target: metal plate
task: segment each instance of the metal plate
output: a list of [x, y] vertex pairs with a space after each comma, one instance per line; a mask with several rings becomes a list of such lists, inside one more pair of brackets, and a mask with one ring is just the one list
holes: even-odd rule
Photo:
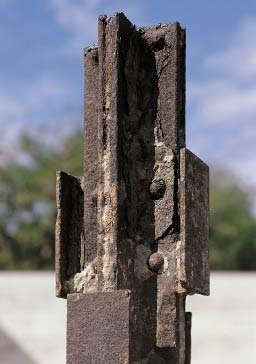
[[178, 276], [181, 287], [185, 289], [188, 294], [199, 293], [205, 295], [209, 295], [209, 208], [209, 167], [191, 152], [185, 148], [180, 151], [180, 218], [181, 230], [180, 234], [181, 238], [180, 253], [180, 262], [178, 270]]
[[56, 250], [55, 255], [56, 277], [56, 297], [66, 298], [68, 291], [65, 282], [74, 274], [81, 271], [80, 261], [81, 251], [81, 238], [83, 230], [83, 200], [84, 196], [82, 187], [83, 183], [81, 178], [74, 177], [62, 171], [57, 173], [56, 190], [57, 214], [56, 227]]
[[111, 292], [86, 294], [76, 294], [68, 295], [67, 339], [67, 364], [98, 364], [102, 363], [107, 364], [129, 364], [129, 327], [130, 295], [129, 291], [115, 291]]

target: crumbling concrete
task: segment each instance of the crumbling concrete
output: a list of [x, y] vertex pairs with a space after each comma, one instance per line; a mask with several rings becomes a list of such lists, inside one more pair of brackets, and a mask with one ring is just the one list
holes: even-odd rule
[[190, 346], [191, 314], [185, 312], [186, 295], [197, 293], [209, 295], [208, 230], [208, 167], [185, 148], [185, 30], [177, 23], [165, 24], [147, 28], [137, 28], [120, 12], [111, 17], [101, 16], [99, 20], [99, 36], [97, 46], [85, 49], [85, 139], [84, 178], [79, 180], [60, 171], [57, 181], [56, 274], [58, 297], [68, 297], [67, 364], [93, 363], [120, 364], [186, 364], [190, 363]]

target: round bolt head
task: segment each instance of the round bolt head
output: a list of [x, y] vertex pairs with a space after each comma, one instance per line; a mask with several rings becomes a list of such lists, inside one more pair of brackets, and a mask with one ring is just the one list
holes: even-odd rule
[[155, 253], [154, 253], [150, 256], [148, 261], [148, 265], [151, 271], [158, 273], [160, 271], [164, 264], [164, 258], [162, 254], [157, 252]]
[[150, 186], [150, 194], [151, 196], [154, 200], [162, 198], [164, 196], [166, 189], [166, 185], [164, 180], [162, 179], [157, 179], [153, 180]]

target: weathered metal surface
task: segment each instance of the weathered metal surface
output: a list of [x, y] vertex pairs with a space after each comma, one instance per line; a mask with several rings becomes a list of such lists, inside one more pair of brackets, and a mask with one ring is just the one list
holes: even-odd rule
[[153, 181], [164, 181], [165, 189], [164, 195], [154, 201], [155, 248], [163, 256], [165, 261], [162, 272], [157, 277], [157, 321], [156, 344], [167, 363], [172, 362], [181, 362], [184, 354], [185, 316], [185, 295], [176, 294], [177, 286], [177, 247], [179, 240], [180, 225], [179, 214], [178, 188], [179, 180], [179, 149], [185, 146], [185, 31], [178, 23], [162, 25], [146, 29], [143, 36], [153, 53], [157, 88], [155, 96], [157, 111], [154, 121], [154, 169]]
[[155, 82], [155, 76], [152, 66], [152, 56], [141, 36], [123, 14], [119, 14], [108, 20], [103, 16], [99, 21], [99, 43], [100, 87], [101, 93], [100, 97], [99, 140], [99, 155], [100, 177], [98, 187], [98, 221], [99, 225], [98, 246], [98, 276], [99, 290], [107, 291], [115, 289], [131, 289], [133, 301], [131, 345], [135, 348], [133, 361], [138, 361], [147, 356], [154, 346], [155, 342], [156, 314], [156, 278], [147, 265], [147, 260], [151, 253], [151, 245], [154, 240], [154, 203], [149, 197], [148, 187], [152, 179], [154, 162], [154, 117], [156, 110], [156, 102], [154, 94]]
[[209, 171], [208, 166], [192, 153], [185, 148], [180, 151], [180, 186], [181, 236], [180, 256], [179, 279], [181, 287], [189, 294], [198, 293], [205, 295], [209, 295], [209, 242], [208, 238], [209, 234]]
[[97, 195], [98, 173], [98, 119], [99, 97], [99, 72], [98, 51], [97, 47], [85, 49], [84, 66], [85, 70], [84, 83], [84, 126], [85, 130], [84, 143], [84, 169], [85, 173], [84, 184], [84, 235], [86, 236], [86, 240], [82, 248], [81, 258], [83, 269], [97, 256]]
[[56, 279], [56, 296], [59, 297], [65, 298], [69, 291], [66, 285], [67, 280], [73, 275], [81, 270], [80, 262], [81, 248], [81, 244], [83, 232], [83, 179], [74, 177], [64, 172], [57, 172], [56, 177], [56, 193], [57, 209], [56, 232], [56, 250], [55, 259]]
[[130, 363], [129, 354], [130, 356], [130, 312], [131, 308], [129, 291], [123, 291], [120, 290], [111, 292], [84, 294], [74, 294], [68, 295], [67, 306], [67, 364], [125, 364]]
[[192, 318], [192, 313], [190, 312], [186, 312], [185, 317], [185, 364], [190, 364], [191, 362], [191, 336]]
[[[107, 300], [125, 290], [129, 290], [129, 344], [123, 351], [128, 364], [188, 364], [190, 360], [190, 336], [191, 316], [185, 312], [186, 295], [194, 293], [207, 294], [208, 272], [207, 228], [208, 200], [208, 171], [206, 166], [185, 149], [185, 31], [177, 22], [148, 28], [137, 28], [120, 12], [111, 17], [101, 16], [99, 20], [99, 37], [97, 46], [86, 50], [85, 61], [85, 152], [84, 175], [84, 232], [78, 250], [74, 250], [74, 255], [79, 257], [79, 263], [65, 282], [66, 292], [77, 293], [69, 297], [68, 334], [68, 360], [78, 360], [85, 355], [96, 363], [104, 363], [111, 357], [112, 363], [121, 363], [118, 358], [113, 359], [114, 349], [111, 345], [109, 354], [104, 348], [102, 354], [97, 354], [94, 342], [103, 342], [102, 335], [110, 336], [116, 324], [107, 325], [116, 315], [106, 311]], [[91, 342], [88, 337], [93, 320], [97, 321], [98, 314], [102, 323]], [[106, 320], [102, 321], [100, 313], [90, 306], [98, 303], [106, 315]], [[112, 309], [117, 310], [121, 297]], [[116, 342], [118, 352], [120, 348]]]
[[156, 136], [159, 142], [163, 141], [167, 147], [177, 151], [180, 148], [185, 146], [185, 50], [186, 46], [185, 31], [178, 22], [167, 24], [161, 24], [148, 28], [141, 29], [143, 37], [154, 55], [155, 75], [158, 84], [157, 91], [157, 108], [156, 123], [157, 127]]

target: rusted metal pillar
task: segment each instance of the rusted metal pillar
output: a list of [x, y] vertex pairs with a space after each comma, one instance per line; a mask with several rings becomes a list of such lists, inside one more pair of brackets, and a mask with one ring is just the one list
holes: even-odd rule
[[162, 24], [148, 28], [137, 28], [120, 12], [111, 17], [101, 16], [99, 20], [99, 37], [97, 46], [85, 49], [85, 138], [84, 177], [76, 178], [63, 172], [57, 172], [56, 274], [56, 296], [68, 299], [67, 326], [67, 364], [189, 364], [191, 355], [191, 314], [185, 312], [185, 296], [197, 293], [209, 295], [208, 232], [208, 167], [185, 147], [185, 30], [178, 23]]

